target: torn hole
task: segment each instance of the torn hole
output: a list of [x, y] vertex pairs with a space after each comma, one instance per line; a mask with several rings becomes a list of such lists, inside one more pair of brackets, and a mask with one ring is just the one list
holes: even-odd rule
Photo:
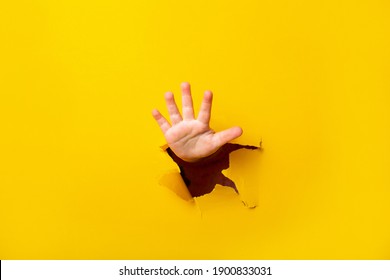
[[[166, 174], [160, 179], [160, 184], [165, 186], [176, 193], [180, 197], [186, 200], [190, 200], [194, 197], [202, 196], [211, 193], [217, 184], [226, 187], [231, 187], [238, 195], [239, 193], [236, 183], [222, 172], [230, 167], [229, 154], [240, 149], [257, 150], [262, 150], [262, 141], [259, 146], [244, 145], [228, 143], [223, 146], [214, 154], [195, 162], [188, 162], [184, 161], [174, 154], [174, 152], [166, 145], [160, 148], [166, 151], [171, 158], [178, 166], [181, 172], [173, 171]], [[247, 207], [251, 209], [255, 208], [258, 205], [243, 200], [243, 204]]]

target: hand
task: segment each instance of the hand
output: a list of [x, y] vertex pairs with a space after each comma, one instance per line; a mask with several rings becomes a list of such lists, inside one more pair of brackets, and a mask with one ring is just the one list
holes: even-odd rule
[[169, 146], [175, 154], [183, 160], [189, 162], [194, 162], [200, 159], [208, 156], [214, 153], [221, 147], [228, 142], [242, 135], [242, 129], [239, 127], [233, 127], [223, 131], [216, 133], [210, 128], [209, 124], [211, 115], [212, 99], [212, 91], [205, 91], [198, 117], [195, 120], [193, 105], [189, 83], [185, 82], [181, 84], [182, 96], [182, 111], [183, 115], [180, 114], [172, 93], [167, 91], [165, 98], [171, 122], [171, 125], [163, 115], [156, 109], [151, 112], [160, 127]]

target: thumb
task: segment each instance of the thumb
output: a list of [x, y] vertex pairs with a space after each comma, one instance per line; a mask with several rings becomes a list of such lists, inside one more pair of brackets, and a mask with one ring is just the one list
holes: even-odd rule
[[242, 135], [243, 131], [241, 127], [236, 126], [222, 131], [215, 134], [214, 136], [216, 140], [216, 145], [219, 147], [223, 146], [225, 144], [230, 141], [235, 139]]

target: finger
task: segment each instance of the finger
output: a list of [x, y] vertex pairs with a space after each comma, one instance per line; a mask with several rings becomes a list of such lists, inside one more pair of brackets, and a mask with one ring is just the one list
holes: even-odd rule
[[183, 119], [186, 120], [193, 120], [194, 118], [194, 114], [193, 103], [191, 95], [190, 85], [188, 82], [184, 82], [181, 84], [182, 96], [182, 103], [183, 109], [182, 107], [183, 115]]
[[237, 138], [242, 135], [243, 132], [241, 128], [239, 127], [233, 127], [226, 130], [216, 133], [214, 136], [216, 140], [216, 145], [219, 147], [223, 146], [223, 145], [232, 140]]
[[154, 118], [158, 124], [164, 135], [171, 127], [171, 125], [169, 123], [161, 113], [156, 109], [155, 108], [152, 112], [152, 114]]
[[165, 94], [165, 98], [167, 106], [172, 125], [174, 125], [182, 121], [182, 118], [179, 111], [175, 101], [174, 99], [174, 95], [170, 92], [168, 92]]
[[198, 117], [198, 120], [202, 122], [202, 123], [209, 124], [211, 115], [212, 99], [213, 96], [211, 91], [205, 91], [204, 96], [200, 109]]

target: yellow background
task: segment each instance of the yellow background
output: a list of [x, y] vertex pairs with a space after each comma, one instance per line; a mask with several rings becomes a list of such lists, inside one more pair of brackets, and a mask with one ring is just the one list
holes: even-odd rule
[[[387, 0], [347, 1], [118, 1], [2, 1], [0, 5], [0, 259], [390, 259], [390, 132], [390, 28], [390, 6]], [[150, 113], [156, 107], [166, 114], [163, 94], [169, 89], [178, 95], [181, 81], [189, 81], [192, 85], [195, 107], [199, 108], [203, 91], [210, 88], [214, 93], [212, 128], [219, 130], [235, 125], [243, 126], [244, 135], [235, 142], [256, 145], [263, 138], [264, 152], [239, 151], [232, 154], [230, 176], [234, 178], [244, 198], [258, 204], [256, 209], [247, 209], [231, 189], [217, 187], [213, 194], [188, 203], [159, 183], [160, 177], [178, 167], [158, 148], [166, 142]]]

